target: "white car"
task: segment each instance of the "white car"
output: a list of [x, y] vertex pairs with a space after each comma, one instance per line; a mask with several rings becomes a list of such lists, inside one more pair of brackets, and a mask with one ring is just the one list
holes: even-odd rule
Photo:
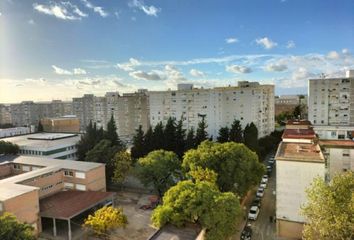
[[249, 213], [248, 214], [248, 219], [251, 220], [256, 220], [258, 216], [259, 212], [259, 210], [258, 206], [252, 206], [250, 209]]
[[268, 163], [273, 164], [274, 164], [275, 160], [274, 158], [270, 158], [268, 161]]
[[267, 187], [267, 183], [262, 181], [263, 182], [261, 182], [259, 187], [265, 189]]
[[263, 197], [264, 193], [264, 188], [260, 188], [262, 187], [258, 188], [256, 195], [258, 197]]
[[264, 183], [268, 183], [268, 176], [267, 175], [263, 175], [261, 182]]

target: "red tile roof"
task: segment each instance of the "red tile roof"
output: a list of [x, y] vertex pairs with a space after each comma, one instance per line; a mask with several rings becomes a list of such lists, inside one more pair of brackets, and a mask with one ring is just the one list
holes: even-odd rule
[[337, 148], [354, 148], [354, 141], [352, 140], [320, 140], [319, 143], [322, 146]]
[[40, 200], [40, 215], [43, 217], [47, 217], [61, 219], [69, 219], [83, 212], [104, 201], [112, 198], [115, 193], [110, 192], [88, 191], [62, 191], [57, 193], [46, 198]]
[[311, 125], [311, 122], [307, 120], [288, 120], [287, 123], [287, 125]]
[[295, 161], [314, 162], [318, 162], [322, 163], [324, 162], [324, 158], [318, 144], [306, 143], [291, 143], [283, 142], [279, 145], [278, 150], [275, 158], [278, 162], [278, 160]]
[[283, 138], [304, 139], [313, 139], [317, 136], [316, 135], [313, 129], [311, 128], [308, 129], [285, 129], [283, 134], [282, 137]]

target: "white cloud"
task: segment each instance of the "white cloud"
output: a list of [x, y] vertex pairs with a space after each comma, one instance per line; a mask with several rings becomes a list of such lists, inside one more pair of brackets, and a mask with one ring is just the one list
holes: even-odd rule
[[334, 51], [330, 51], [327, 55], [327, 58], [330, 59], [336, 60], [340, 58], [340, 56], [338, 52]]
[[345, 49], [347, 48], [343, 49], [342, 48], [342, 53], [345, 55], [349, 55], [350, 53], [349, 49]]
[[205, 76], [204, 72], [201, 71], [196, 69], [191, 69], [190, 71], [190, 75], [192, 75], [194, 77], [204, 77]]
[[73, 73], [67, 70], [61, 68], [54, 65], [52, 65], [52, 69], [53, 68], [55, 73], [59, 75], [72, 75]]
[[295, 48], [296, 46], [294, 41], [291, 40], [287, 42], [286, 48], [291, 49], [291, 48]]
[[85, 5], [88, 8], [93, 10], [93, 11], [97, 13], [102, 17], [107, 17], [109, 15], [103, 8], [103, 7], [93, 5], [92, 3], [87, 0], [81, 0]]
[[264, 69], [267, 71], [272, 72], [281, 72], [287, 70], [287, 65], [278, 63], [272, 63], [267, 65], [266, 65]]
[[0, 16], [1, 18], [2, 14], [0, 11]]
[[40, 4], [36, 3], [33, 4], [33, 8], [37, 11], [44, 14], [54, 16], [57, 18], [65, 20], [81, 20], [83, 16], [84, 17], [87, 17], [88, 15], [84, 13], [75, 5], [69, 2], [60, 2], [56, 3], [52, 3], [49, 5]]
[[234, 73], [243, 73], [241, 74], [251, 73], [252, 71], [252, 69], [246, 66], [234, 65], [229, 65], [227, 66], [226, 67], [226, 71]]
[[129, 5], [130, 7], [137, 8], [141, 10], [146, 14], [150, 16], [154, 16], [157, 17], [157, 15], [160, 11], [161, 13], [161, 9], [154, 6], [153, 5], [149, 6], [145, 5], [143, 0], [131, 0], [129, 3]]
[[226, 41], [225, 42], [229, 44], [236, 43], [239, 41], [237, 38], [228, 38], [224, 40]]
[[147, 80], [156, 81], [163, 80], [160, 75], [156, 72], [154, 71], [148, 72], [140, 71], [140, 70], [138, 71], [130, 72], [129, 75], [134, 78], [143, 80]]
[[74, 68], [73, 71], [74, 75], [83, 75], [87, 74], [86, 70], [81, 68]]
[[266, 49], [271, 49], [277, 46], [278, 44], [267, 37], [262, 38], [256, 39], [256, 43], [259, 45], [263, 46]]
[[126, 71], [133, 71], [135, 67], [140, 65], [140, 63], [137, 59], [133, 58], [130, 58], [128, 62], [124, 63], [121, 63], [117, 64], [117, 66], [118, 68], [123, 70]]

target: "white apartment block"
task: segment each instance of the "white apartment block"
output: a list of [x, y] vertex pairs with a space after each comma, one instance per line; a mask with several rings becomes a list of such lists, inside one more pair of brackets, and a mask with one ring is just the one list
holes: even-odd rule
[[30, 134], [31, 132], [31, 128], [29, 127], [16, 127], [14, 128], [10, 128], [0, 129], [0, 136], [0, 140], [2, 140], [1, 138], [10, 137], [20, 135]]
[[83, 97], [79, 98], [73, 98], [73, 104], [72, 102], [73, 108], [73, 114], [77, 116], [80, 120], [80, 131], [84, 131], [89, 124], [90, 122], [94, 120], [94, 114], [95, 96], [92, 94], [85, 94]]
[[348, 71], [347, 76], [342, 78], [337, 78], [309, 79], [309, 120], [315, 125], [327, 125], [354, 126], [354, 71]]
[[149, 92], [150, 120], [151, 125], [154, 126], [161, 121], [165, 124], [170, 116], [178, 120], [183, 116], [184, 124], [184, 128], [188, 129], [192, 128], [196, 129], [203, 116], [208, 124], [208, 134], [216, 139], [220, 127], [230, 126], [235, 119], [240, 120], [243, 127], [252, 122], [257, 126], [260, 137], [270, 134], [274, 129], [274, 85], [261, 85], [256, 82], [250, 82], [244, 81], [238, 83], [238, 86], [218, 87], [210, 89], [198, 88], [193, 88], [193, 84], [178, 84], [178, 90], [158, 91]]
[[326, 126], [316, 125], [318, 126], [314, 126], [314, 130], [320, 139], [333, 140], [354, 140], [354, 126]]
[[8, 105], [0, 104], [0, 125], [7, 124], [12, 124], [12, 120], [11, 115], [10, 106]]

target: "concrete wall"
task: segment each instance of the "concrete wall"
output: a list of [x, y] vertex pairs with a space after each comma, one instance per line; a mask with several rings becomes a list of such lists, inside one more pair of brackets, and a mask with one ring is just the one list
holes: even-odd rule
[[12, 174], [12, 167], [10, 163], [6, 164], [1, 164], [0, 167], [0, 179], [10, 175]]
[[277, 224], [276, 222], [277, 228], [277, 236], [285, 238], [289, 240], [293, 240], [302, 239], [303, 224], [302, 223], [286, 221], [284, 220], [277, 220]]
[[333, 148], [323, 147], [324, 148], [325, 156], [326, 158], [328, 171], [330, 179], [332, 179], [335, 174], [340, 173], [351, 170], [354, 171], [354, 149], [337, 148]]

